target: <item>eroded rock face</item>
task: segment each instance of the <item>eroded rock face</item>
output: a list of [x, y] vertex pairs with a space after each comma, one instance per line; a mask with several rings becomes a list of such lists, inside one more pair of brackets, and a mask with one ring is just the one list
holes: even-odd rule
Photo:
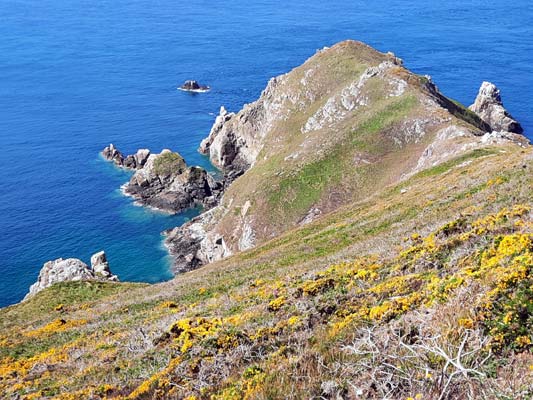
[[505, 132], [509, 132], [521, 134], [523, 133], [523, 129], [520, 124], [512, 117], [504, 107], [501, 98], [499, 89], [493, 84], [489, 82], [483, 82], [481, 86], [477, 97], [474, 103], [468, 108], [477, 114], [485, 122], [491, 127], [492, 131]]
[[228, 113], [223, 106], [218, 115], [208, 137], [201, 143], [199, 151], [209, 155], [211, 162], [222, 170], [229, 182], [241, 175], [253, 165], [264, 144], [264, 139], [274, 124], [281, 119], [287, 112], [283, 105], [288, 95], [278, 90], [284, 81], [284, 76], [272, 78], [258, 100], [245, 106], [238, 114]]
[[[209, 175], [205, 169], [196, 166], [188, 167], [180, 154], [165, 149], [159, 154], [153, 154], [147, 149], [139, 149], [135, 155], [124, 156], [112, 144], [101, 152], [105, 158], [124, 168], [136, 170], [129, 182], [123, 188], [124, 193], [133, 197], [141, 204], [169, 212], [176, 213], [195, 206], [200, 205], [206, 208], [211, 208], [216, 205], [221, 195], [223, 187], [223, 182], [218, 181]], [[115, 155], [120, 153], [120, 157]]]
[[51, 261], [46, 262], [43, 266], [39, 274], [38, 280], [30, 287], [29, 292], [23, 300], [26, 300], [42, 290], [58, 282], [73, 281], [118, 281], [118, 277], [112, 274], [104, 252], [102, 251], [95, 254], [91, 257], [91, 262], [92, 266], [90, 267], [81, 260], [74, 258], [63, 259], [61, 258]]
[[170, 253], [174, 258], [174, 272], [179, 273], [186, 272], [208, 263], [222, 259], [232, 254], [226, 244], [222, 235], [209, 231], [209, 226], [216, 223], [218, 219], [220, 210], [220, 206], [202, 214], [183, 225], [164, 232], [166, 237], [165, 244]]

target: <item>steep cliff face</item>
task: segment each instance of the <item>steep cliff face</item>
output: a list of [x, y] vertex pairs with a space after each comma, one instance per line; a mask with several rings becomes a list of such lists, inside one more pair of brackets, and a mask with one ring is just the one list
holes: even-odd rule
[[523, 144], [528, 141], [512, 133], [492, 134], [491, 122], [442, 95], [430, 78], [416, 75], [403, 67], [402, 61], [390, 53], [381, 53], [360, 42], [347, 41], [320, 51], [301, 66], [286, 74], [272, 79], [257, 101], [246, 106], [237, 113], [228, 113], [223, 107], [207, 138], [201, 143], [200, 151], [209, 155], [212, 162], [224, 172], [230, 185], [217, 209], [207, 216], [201, 216], [189, 224], [168, 233], [167, 244], [172, 253], [177, 255], [177, 269], [183, 270], [248, 249], [293, 227], [307, 223], [350, 202], [370, 196], [390, 185], [421, 171], [477, 148], [510, 140]]

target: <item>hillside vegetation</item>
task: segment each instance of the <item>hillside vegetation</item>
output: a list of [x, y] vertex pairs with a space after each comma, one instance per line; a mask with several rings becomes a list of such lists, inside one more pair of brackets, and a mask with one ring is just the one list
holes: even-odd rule
[[[29, 301], [3, 309], [0, 318], [0, 391], [6, 399], [285, 399], [316, 398], [463, 399], [467, 398], [528, 399], [533, 395], [533, 203], [533, 151], [510, 144], [476, 149], [388, 186], [361, 201], [354, 202], [250, 250], [157, 285], [76, 282], [58, 284], [39, 293]], [[331, 179], [327, 163], [298, 172], [298, 178], [287, 178], [282, 187], [307, 201], [305, 174], [324, 174], [325, 182]], [[275, 199], [270, 195], [268, 202], [288, 202], [287, 194]]]
[[390, 53], [382, 53], [360, 42], [346, 41], [320, 51], [302, 65], [283, 75], [271, 80], [259, 100], [247, 106], [226, 122], [215, 140], [226, 135], [227, 141], [214, 150], [212, 144], [210, 152], [212, 161], [217, 163], [224, 153], [230, 160], [236, 154], [245, 154], [252, 166], [227, 189], [221, 205], [216, 211], [219, 216], [214, 224], [208, 223], [206, 229], [214, 236], [219, 235], [232, 253], [257, 245], [301, 224], [306, 223], [352, 202], [362, 200], [420, 170], [447, 161], [481, 145], [480, 138], [488, 128], [479, 117], [458, 103], [444, 97], [428, 78], [413, 73], [404, 67], [402, 61]]

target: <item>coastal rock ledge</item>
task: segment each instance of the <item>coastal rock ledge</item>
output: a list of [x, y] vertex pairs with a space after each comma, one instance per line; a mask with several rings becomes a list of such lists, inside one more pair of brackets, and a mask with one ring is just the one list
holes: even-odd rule
[[29, 292], [22, 301], [27, 300], [42, 290], [56, 283], [70, 281], [109, 281], [116, 282], [119, 280], [117, 276], [112, 274], [104, 251], [100, 251], [91, 257], [91, 265], [90, 267], [81, 260], [74, 258], [63, 259], [61, 258], [51, 261], [46, 262], [43, 266], [39, 274], [38, 280], [30, 287]]

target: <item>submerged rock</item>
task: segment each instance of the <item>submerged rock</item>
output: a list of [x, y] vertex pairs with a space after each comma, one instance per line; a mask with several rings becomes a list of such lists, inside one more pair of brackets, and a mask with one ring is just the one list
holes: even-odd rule
[[95, 254], [91, 257], [91, 268], [81, 260], [74, 258], [63, 259], [61, 258], [51, 261], [46, 262], [43, 266], [39, 274], [38, 280], [30, 287], [29, 292], [25, 297], [23, 302], [42, 290], [56, 283], [68, 281], [118, 281], [118, 277], [111, 273], [106, 257], [105, 252], [102, 251]]
[[485, 122], [491, 127], [492, 131], [499, 131], [523, 134], [523, 129], [518, 121], [515, 120], [504, 107], [500, 95], [500, 91], [493, 83], [487, 82], [483, 82], [481, 86], [477, 97], [474, 103], [468, 108], [474, 112]]
[[195, 80], [186, 80], [179, 88], [180, 90], [189, 91], [206, 91], [210, 89], [210, 87], [205, 85], [201, 85], [200, 83]]

